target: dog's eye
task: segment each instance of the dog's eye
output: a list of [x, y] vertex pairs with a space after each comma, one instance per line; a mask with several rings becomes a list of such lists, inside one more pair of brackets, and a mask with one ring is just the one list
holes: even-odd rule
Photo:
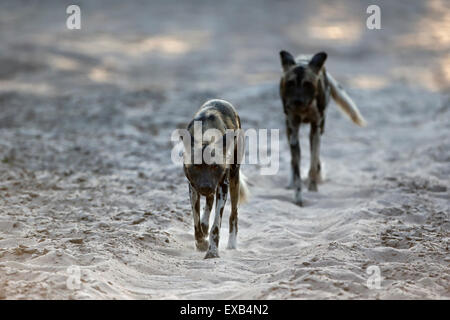
[[286, 86], [289, 88], [291, 88], [295, 86], [295, 81], [293, 80], [289, 80], [288, 82], [287, 80]]

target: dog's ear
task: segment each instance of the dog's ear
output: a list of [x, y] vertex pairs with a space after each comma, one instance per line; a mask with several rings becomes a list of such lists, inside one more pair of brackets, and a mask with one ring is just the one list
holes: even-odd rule
[[309, 63], [309, 65], [314, 72], [317, 73], [321, 70], [327, 58], [327, 54], [324, 52], [320, 52], [314, 55]]
[[296, 64], [294, 57], [288, 52], [283, 50], [278, 54], [280, 54], [281, 64], [283, 68], [284, 72], [285, 71], [291, 67], [291, 66]]

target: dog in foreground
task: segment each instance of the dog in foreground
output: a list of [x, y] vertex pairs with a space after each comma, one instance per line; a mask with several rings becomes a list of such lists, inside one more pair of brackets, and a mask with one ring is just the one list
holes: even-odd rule
[[288, 51], [281, 51], [280, 55], [283, 72], [280, 83], [280, 94], [286, 119], [287, 136], [291, 154], [292, 179], [290, 185], [295, 191], [295, 203], [301, 206], [302, 202], [300, 168], [300, 161], [301, 153], [298, 134], [300, 123], [310, 123], [311, 127], [309, 136], [311, 156], [308, 183], [308, 190], [317, 192], [317, 185], [321, 180], [321, 164], [319, 155], [320, 149], [320, 138], [324, 131], [325, 121], [325, 112], [331, 96], [343, 112], [348, 115], [353, 122], [360, 126], [365, 126], [366, 123], [355, 104], [333, 77], [326, 71], [324, 65], [328, 55], [324, 52], [320, 52], [311, 57], [307, 56], [300, 56], [295, 59]]
[[[220, 230], [224, 208], [227, 198], [228, 192], [230, 192], [231, 204], [231, 214], [229, 220], [229, 230], [228, 249], [235, 249], [238, 229], [238, 204], [246, 201], [248, 194], [248, 189], [243, 175], [240, 171], [240, 161], [244, 145], [240, 139], [241, 124], [240, 119], [234, 107], [229, 103], [223, 100], [209, 100], [201, 107], [187, 127], [191, 139], [183, 139], [184, 145], [184, 172], [189, 182], [189, 191], [194, 221], [195, 241], [197, 249], [201, 251], [207, 251], [205, 258], [219, 258], [219, 244]], [[209, 234], [209, 242], [205, 239], [208, 235], [209, 220], [214, 200], [216, 200], [214, 221]], [[200, 220], [200, 196], [207, 198], [203, 215]], [[196, 161], [195, 156], [196, 152], [200, 153], [200, 161]], [[204, 159], [205, 154], [212, 155], [211, 159]], [[201, 128], [200, 133], [196, 132], [197, 128]], [[216, 133], [211, 135], [206, 134], [209, 132]]]

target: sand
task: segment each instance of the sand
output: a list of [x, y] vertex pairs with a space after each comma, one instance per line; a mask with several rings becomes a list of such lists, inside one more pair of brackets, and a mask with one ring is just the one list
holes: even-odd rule
[[[14, 1], [1, 1], [0, 15], [0, 298], [12, 299], [450, 299], [450, 180], [450, 42], [448, 37], [450, 9], [444, 0], [382, 2], [382, 30], [370, 31], [365, 28], [367, 2], [338, 1], [332, 8], [315, 2], [274, 2], [246, 1], [246, 11], [234, 1], [199, 6], [197, 1], [185, 1], [172, 5], [163, 1], [141, 2], [81, 1], [82, 30], [72, 31], [65, 29], [65, 2], [56, 1], [35, 2], [25, 7]], [[226, 207], [221, 232], [220, 259], [203, 260], [204, 253], [195, 251], [192, 220], [186, 180], [180, 167], [170, 161], [172, 130], [184, 127], [198, 107], [209, 98], [223, 98], [235, 104], [245, 128], [280, 129], [280, 170], [275, 176], [261, 176], [259, 165], [244, 165], [241, 170], [248, 176], [252, 195], [249, 202], [239, 209], [238, 250], [227, 250], [229, 202]], [[287, 190], [290, 156], [284, 133], [284, 117], [278, 95], [280, 70], [278, 51], [285, 48], [295, 54], [328, 51], [327, 68], [347, 89], [368, 122], [367, 128], [357, 128], [332, 103], [329, 107], [321, 154], [327, 176], [317, 193], [304, 191], [304, 208], [293, 204], [293, 190]], [[302, 171], [305, 178], [309, 162], [308, 127], [301, 127]], [[372, 267], [380, 271], [379, 288], [370, 284]]]

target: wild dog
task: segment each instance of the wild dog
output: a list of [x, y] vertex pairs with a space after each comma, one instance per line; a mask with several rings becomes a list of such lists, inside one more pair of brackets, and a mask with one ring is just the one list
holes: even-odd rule
[[[240, 171], [240, 163], [244, 146], [241, 133], [241, 124], [240, 119], [234, 107], [225, 100], [210, 100], [203, 104], [187, 127], [191, 140], [184, 139], [184, 172], [188, 180], [190, 199], [193, 213], [195, 242], [198, 250], [203, 251], [207, 250], [205, 258], [219, 258], [219, 240], [220, 230], [224, 208], [227, 199], [228, 191], [230, 191], [231, 201], [231, 214], [229, 220], [229, 230], [228, 249], [235, 249], [238, 229], [238, 204], [245, 202], [248, 195], [248, 189], [243, 175]], [[216, 200], [214, 221], [209, 234], [209, 244], [206, 239], [208, 233], [210, 213], [215, 199]], [[200, 220], [200, 196], [206, 197], [204, 213]], [[215, 159], [205, 159], [205, 151], [210, 152]], [[196, 152], [200, 153], [200, 161], [196, 161]], [[216, 134], [206, 135], [213, 130]], [[201, 128], [200, 132], [196, 132], [197, 128]]]
[[355, 104], [333, 77], [326, 71], [324, 65], [328, 55], [324, 52], [320, 52], [312, 56], [300, 56], [295, 59], [289, 52], [282, 50], [280, 55], [283, 72], [280, 83], [280, 95], [286, 119], [286, 132], [291, 154], [291, 165], [292, 173], [290, 187], [295, 189], [294, 199], [297, 205], [302, 205], [300, 166], [301, 153], [298, 135], [300, 124], [305, 123], [310, 123], [311, 127], [309, 136], [311, 156], [307, 190], [314, 191], [318, 190], [317, 184], [321, 181], [321, 164], [319, 156], [321, 136], [324, 132], [325, 120], [325, 112], [331, 96], [343, 112], [349, 116], [354, 123], [364, 127], [366, 123]]

